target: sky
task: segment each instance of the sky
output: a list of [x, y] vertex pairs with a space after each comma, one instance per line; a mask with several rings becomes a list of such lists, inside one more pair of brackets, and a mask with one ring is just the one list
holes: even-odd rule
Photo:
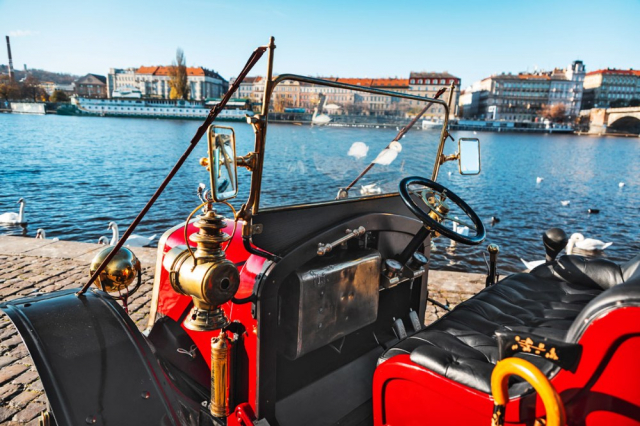
[[[447, 71], [461, 78], [463, 87], [496, 73], [562, 68], [577, 59], [583, 60], [588, 71], [609, 67], [640, 69], [640, 0], [575, 1], [571, 0], [503, 1], [439, 0], [350, 1], [204, 0], [104, 1], [0, 0], [0, 35], [10, 35], [14, 68], [28, 67], [82, 75], [89, 73], [107, 75], [108, 69], [170, 64], [178, 47], [183, 49], [189, 66], [203, 66], [217, 71], [226, 79], [237, 75], [254, 49], [274, 35], [276, 42], [274, 73], [292, 73], [316, 76], [367, 77], [407, 77], [411, 71]], [[250, 75], [265, 75], [266, 66], [264, 58]], [[0, 64], [8, 63], [3, 36], [0, 52]]]

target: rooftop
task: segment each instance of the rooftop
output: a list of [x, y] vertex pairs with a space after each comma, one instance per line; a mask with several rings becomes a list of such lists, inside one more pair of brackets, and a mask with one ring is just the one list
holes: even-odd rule
[[623, 70], [613, 69], [607, 68], [609, 69], [602, 69], [590, 72], [586, 74], [587, 76], [594, 75], [602, 74], [615, 75], [631, 75], [640, 76], [640, 71], [631, 69], [627, 70]]

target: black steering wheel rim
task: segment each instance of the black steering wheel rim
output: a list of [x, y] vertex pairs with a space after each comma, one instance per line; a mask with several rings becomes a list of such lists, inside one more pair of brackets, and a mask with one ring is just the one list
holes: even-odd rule
[[[444, 236], [462, 244], [473, 245], [478, 245], [483, 242], [486, 237], [486, 230], [481, 220], [471, 207], [452, 191], [440, 184], [429, 179], [417, 176], [403, 178], [399, 185], [399, 192], [402, 199], [405, 204], [414, 215], [428, 228]], [[471, 220], [476, 228], [476, 236], [465, 236], [460, 234], [445, 226], [441, 223], [433, 219], [426, 211], [419, 207], [410, 195], [409, 189], [409, 185], [415, 183], [421, 184], [426, 187], [442, 193], [446, 191], [447, 198], [455, 203]]]

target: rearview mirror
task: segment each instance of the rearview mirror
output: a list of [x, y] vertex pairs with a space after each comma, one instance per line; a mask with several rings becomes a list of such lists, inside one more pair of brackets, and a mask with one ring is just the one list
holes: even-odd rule
[[458, 157], [459, 173], [463, 175], [475, 175], [479, 174], [481, 169], [480, 162], [480, 141], [476, 138], [461, 138], [458, 142], [458, 151], [459, 155]]
[[237, 182], [237, 170], [235, 140], [235, 133], [232, 127], [217, 126], [211, 125], [208, 130], [208, 152], [210, 168], [210, 173], [212, 193], [214, 201], [219, 202], [231, 199], [237, 196], [238, 189]]

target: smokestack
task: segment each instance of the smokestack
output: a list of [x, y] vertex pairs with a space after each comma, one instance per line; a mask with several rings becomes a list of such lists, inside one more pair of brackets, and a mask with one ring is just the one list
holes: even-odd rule
[[9, 36], [6, 36], [7, 49], [8, 53], [8, 61], [9, 73], [9, 77], [13, 80], [14, 77], [13, 72], [13, 66], [12, 59]]

